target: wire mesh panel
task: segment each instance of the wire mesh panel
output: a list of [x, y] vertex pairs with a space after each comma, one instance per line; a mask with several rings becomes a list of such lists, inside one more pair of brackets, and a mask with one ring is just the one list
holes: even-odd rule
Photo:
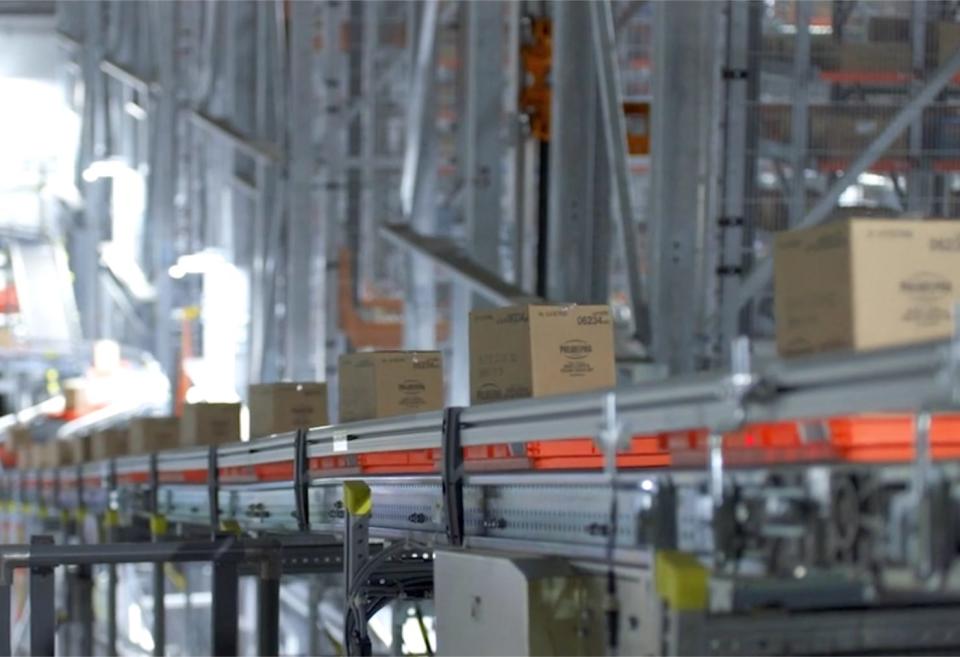
[[[759, 134], [752, 156], [757, 160], [758, 181], [747, 207], [760, 231], [777, 231], [799, 222], [810, 207], [880, 134], [930, 76], [960, 45], [960, 25], [942, 3], [881, 1], [856, 3], [795, 0], [765, 2], [759, 51], [756, 55], [761, 71], [760, 93], [750, 112]], [[960, 87], [954, 82], [929, 107], [925, 108], [840, 198], [835, 216], [956, 216], [960, 135]]]

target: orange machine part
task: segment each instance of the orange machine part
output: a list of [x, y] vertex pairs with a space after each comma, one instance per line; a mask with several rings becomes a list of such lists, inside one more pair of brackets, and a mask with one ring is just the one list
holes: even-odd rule
[[521, 61], [527, 84], [521, 88], [519, 99], [519, 108], [529, 116], [531, 135], [540, 141], [549, 141], [551, 116], [551, 90], [548, 79], [552, 65], [552, 21], [547, 18], [534, 18], [532, 24], [532, 38], [531, 43], [523, 45], [520, 52]]

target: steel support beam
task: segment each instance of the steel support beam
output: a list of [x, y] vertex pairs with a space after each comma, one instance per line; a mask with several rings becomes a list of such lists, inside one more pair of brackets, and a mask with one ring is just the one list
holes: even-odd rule
[[601, 0], [589, 2], [594, 48], [594, 58], [596, 63], [607, 157], [613, 183], [618, 232], [622, 261], [633, 318], [634, 334], [645, 345], [649, 344], [649, 316], [639, 264], [640, 254], [637, 237], [637, 226], [630, 189], [630, 175], [627, 154], [627, 137], [623, 104], [622, 84], [619, 73], [619, 57], [616, 45], [613, 11], [610, 0]]
[[[429, 2], [421, 5], [410, 4], [410, 14], [420, 13], [412, 57], [413, 61], [409, 103], [407, 107], [406, 142], [400, 192], [402, 210], [407, 221], [419, 234], [430, 235], [434, 233], [436, 225], [436, 151], [435, 101], [433, 94], [435, 83], [436, 39], [438, 24], [438, 3]], [[409, 255], [407, 265], [407, 290], [404, 309], [404, 346], [409, 349], [433, 349], [436, 343], [436, 298], [435, 279], [431, 263], [416, 255]], [[408, 33], [415, 33], [411, 21], [408, 25]]]
[[238, 573], [237, 562], [230, 560], [219, 560], [213, 562], [212, 589], [211, 639], [212, 637], [211, 654], [215, 657], [223, 657], [238, 655]]
[[[462, 212], [468, 257], [496, 278], [501, 272], [500, 261], [502, 178], [503, 151], [501, 137], [503, 71], [502, 60], [504, 29], [502, 4], [478, 2], [461, 5], [465, 14], [466, 32], [464, 42], [463, 74], [465, 79], [461, 107], [463, 119], [460, 123], [461, 174], [463, 179]], [[459, 278], [453, 289], [451, 317], [451, 382], [449, 404], [464, 405], [469, 404], [469, 312], [486, 301], [473, 292], [470, 284]]]
[[809, 123], [809, 89], [811, 54], [811, 40], [809, 26], [813, 8], [813, 2], [800, 1], [794, 4], [795, 12], [796, 35], [794, 44], [793, 83], [791, 99], [791, 128], [790, 157], [791, 173], [788, 205], [790, 226], [802, 219], [806, 209], [806, 183], [805, 176], [808, 151]]
[[[878, 135], [848, 167], [843, 174], [814, 205], [796, 227], [803, 228], [819, 224], [829, 217], [842, 193], [852, 184], [856, 182], [860, 175], [880, 157], [936, 97], [960, 70], [960, 49], [958, 49], [940, 67], [897, 113]], [[737, 300], [739, 308], [749, 302], [764, 291], [771, 281], [773, 273], [773, 258], [769, 256], [756, 264], [740, 288]]]
[[[913, 166], [907, 177], [907, 194], [906, 211], [922, 215], [929, 215], [932, 211], [931, 203], [933, 190], [933, 179], [928, 158], [924, 157], [923, 115], [922, 113], [910, 124], [908, 136], [909, 155]], [[914, 77], [911, 83], [913, 93], [919, 91], [926, 76], [927, 14], [928, 7], [926, 2], [912, 2], [910, 6], [910, 33], [912, 66]]]
[[[54, 572], [52, 566], [35, 566], [30, 569], [29, 589], [30, 603], [30, 654], [40, 657], [53, 657], [55, 650], [56, 621], [55, 614], [54, 581]], [[54, 543], [51, 536], [33, 536], [31, 540], [31, 545], [50, 545]]]
[[609, 294], [610, 212], [608, 160], [602, 130], [603, 115], [598, 92], [597, 69], [591, 37], [590, 4], [582, 0], [554, 3], [551, 126], [549, 170], [549, 208], [546, 237], [547, 251], [546, 274], [546, 297], [556, 302], [607, 303]]
[[[708, 260], [707, 285], [714, 285], [716, 290], [716, 306], [708, 310], [716, 320], [710, 323], [708, 354], [714, 362], [729, 362], [729, 348], [737, 336], [749, 333], [752, 308], [742, 311], [734, 303], [744, 270], [749, 265], [754, 232], [752, 211], [745, 201], [751, 195], [756, 175], [756, 158], [749, 155], [757, 150], [757, 133], [750, 111], [756, 104], [759, 86], [759, 63], [757, 59], [761, 4], [745, 2], [728, 2], [723, 6], [724, 28], [719, 48], [724, 71], [714, 74], [721, 87], [717, 94], [722, 98], [721, 110], [722, 122], [713, 128], [721, 137], [722, 148], [718, 158], [719, 173], [717, 184], [716, 224], [713, 228], [717, 238], [706, 243], [719, 245], [716, 257]], [[800, 99], [799, 118], [794, 117], [793, 128], [804, 130], [804, 136], [794, 133], [787, 160], [794, 163], [795, 170], [803, 169], [805, 153], [795, 150], [805, 139], [804, 99]], [[784, 190], [791, 190], [790, 182], [802, 184], [795, 178], [784, 183]], [[714, 300], [714, 295], [706, 294], [707, 299]]]
[[404, 224], [388, 224], [381, 227], [381, 234], [390, 242], [413, 252], [435, 266], [441, 267], [490, 303], [497, 305], [506, 305], [524, 300], [535, 301], [540, 298], [526, 294], [524, 290], [503, 280], [485, 268], [478, 265], [465, 255], [462, 249], [447, 239], [420, 235]]
[[257, 602], [258, 616], [257, 634], [258, 640], [257, 654], [266, 657], [276, 657], [279, 653], [280, 584], [281, 569], [278, 560], [267, 560], [261, 564], [261, 568], [258, 579], [258, 598]]
[[11, 657], [13, 653], [12, 650], [12, 610], [11, 606], [12, 582], [5, 581], [0, 584], [0, 657]]
[[714, 259], [711, 222], [716, 201], [713, 185], [718, 169], [719, 103], [722, 53], [719, 29], [725, 3], [713, 2], [653, 3], [653, 100], [651, 110], [651, 174], [648, 237], [650, 260], [650, 294], [652, 353], [655, 359], [676, 373], [689, 372], [698, 366], [697, 358], [704, 350], [703, 337], [710, 296], [706, 291], [713, 280], [710, 269]]
[[313, 152], [313, 119], [316, 100], [313, 88], [313, 59], [314, 3], [298, 2], [290, 4], [289, 90], [290, 98], [287, 126], [288, 143], [290, 148], [288, 168], [289, 184], [286, 189], [288, 196], [286, 307], [286, 354], [284, 371], [287, 378], [294, 381], [310, 381], [326, 370], [324, 342], [317, 343], [312, 321], [314, 306], [322, 301], [318, 296], [326, 291], [321, 288], [315, 289], [312, 268], [313, 245], [311, 239], [318, 227], [312, 185], [314, 171]]

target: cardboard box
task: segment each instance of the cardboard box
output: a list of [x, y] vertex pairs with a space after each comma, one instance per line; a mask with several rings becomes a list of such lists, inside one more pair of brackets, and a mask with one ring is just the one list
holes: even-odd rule
[[37, 469], [46, 468], [49, 457], [49, 451], [45, 442], [33, 442], [28, 451], [27, 465], [23, 467], [31, 469]]
[[125, 429], [108, 429], [94, 433], [90, 439], [90, 460], [95, 461], [99, 461], [114, 458], [119, 456], [123, 456], [129, 453], [129, 432]]
[[[890, 106], [844, 106], [812, 106], [810, 114], [810, 149], [821, 156], [856, 157], [873, 141], [892, 119], [898, 108]], [[884, 154], [885, 157], [906, 156], [908, 152], [908, 137], [905, 131], [893, 143]]]
[[240, 440], [240, 421], [241, 405], [237, 403], [200, 403], [185, 405], [180, 423], [180, 438], [182, 446], [199, 446], [221, 444]]
[[76, 436], [71, 439], [71, 461], [75, 466], [92, 460], [92, 436], [88, 435], [86, 436]]
[[90, 406], [88, 393], [86, 383], [81, 379], [71, 379], [63, 382], [62, 389], [62, 393], [65, 399], [65, 412], [81, 412], [85, 410]]
[[7, 430], [4, 441], [4, 448], [11, 453], [18, 453], [24, 449], [28, 449], [32, 441], [32, 435], [29, 429], [24, 426], [16, 425]]
[[59, 468], [68, 466], [73, 463], [73, 457], [72, 442], [69, 440], [63, 440], [52, 438], [46, 442], [46, 468]]
[[470, 384], [472, 404], [508, 399], [553, 395], [613, 387], [616, 381], [613, 328], [609, 307], [598, 305], [531, 305], [471, 312], [470, 317]]
[[870, 72], [887, 73], [892, 72], [909, 73], [912, 69], [912, 54], [909, 42], [891, 42], [881, 43], [859, 42], [845, 42], [835, 49], [835, 66], [828, 66], [827, 69], [838, 69], [844, 72]]
[[937, 67], [944, 64], [949, 58], [960, 46], [960, 23], [943, 21], [936, 24]]
[[347, 354], [339, 358], [339, 410], [341, 423], [442, 409], [444, 404], [442, 356], [439, 352], [393, 351]]
[[251, 385], [249, 389], [250, 435], [253, 438], [292, 431], [302, 427], [308, 428], [328, 425], [327, 388], [326, 383], [304, 382], [302, 383], [282, 383]]
[[953, 305], [960, 297], [960, 221], [912, 220], [855, 219], [781, 234], [775, 242], [775, 305], [778, 349], [782, 356], [843, 349], [865, 350], [945, 338], [953, 333]]
[[180, 447], [180, 422], [178, 417], [143, 417], [131, 420], [129, 430], [129, 445], [130, 453], [138, 455], [151, 453]]

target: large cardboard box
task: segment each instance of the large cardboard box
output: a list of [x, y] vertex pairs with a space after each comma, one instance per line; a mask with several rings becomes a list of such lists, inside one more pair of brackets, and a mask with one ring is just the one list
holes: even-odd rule
[[118, 428], [99, 431], [93, 434], [90, 440], [90, 460], [97, 461], [114, 458], [125, 455], [129, 453], [129, 430]]
[[612, 387], [616, 382], [613, 328], [609, 307], [600, 305], [532, 305], [470, 312], [470, 384], [472, 404], [508, 399], [553, 395]]
[[18, 453], [24, 449], [28, 449], [32, 441], [32, 434], [28, 428], [20, 425], [16, 425], [7, 430], [4, 441], [4, 448], [11, 453]]
[[180, 447], [180, 422], [178, 417], [143, 417], [131, 420], [129, 428], [130, 438], [129, 436], [130, 453], [138, 455], [151, 453]]
[[442, 409], [444, 404], [442, 356], [439, 352], [394, 351], [347, 354], [339, 358], [339, 421], [346, 422], [393, 416]]
[[55, 438], [50, 438], [46, 444], [46, 467], [51, 468], [59, 468], [68, 466], [73, 463], [73, 455], [72, 444], [70, 440], [63, 440]]
[[77, 435], [70, 440], [71, 458], [71, 464], [78, 465], [92, 460], [92, 447], [93, 435]]
[[775, 243], [775, 304], [778, 350], [783, 356], [842, 349], [863, 350], [945, 338], [953, 332], [953, 306], [960, 298], [960, 221], [853, 219], [808, 229], [787, 232], [779, 235]]
[[240, 440], [240, 419], [241, 405], [237, 403], [200, 403], [185, 405], [180, 423], [181, 446], [200, 446], [221, 444]]
[[252, 438], [291, 431], [301, 428], [323, 426], [329, 423], [327, 403], [327, 388], [325, 383], [280, 383], [251, 385], [249, 389], [250, 434]]
[[41, 442], [35, 442], [31, 444], [26, 461], [25, 468], [36, 469], [46, 468], [49, 460], [49, 450], [45, 441]]
[[62, 393], [65, 400], [65, 412], [82, 412], [89, 408], [90, 404], [89, 397], [88, 388], [85, 381], [81, 379], [72, 379], [64, 381], [62, 388]]

